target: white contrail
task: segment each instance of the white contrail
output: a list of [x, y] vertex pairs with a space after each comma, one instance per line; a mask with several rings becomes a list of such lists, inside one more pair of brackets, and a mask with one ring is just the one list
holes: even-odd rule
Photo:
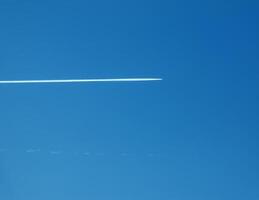
[[160, 81], [163, 79], [159, 78], [114, 78], [110, 79], [108, 78], [106, 79], [65, 79], [47, 80], [4, 80], [0, 81], [0, 84], [34, 84], [53, 83], [82, 83], [99, 82], [139, 82], [156, 81]]

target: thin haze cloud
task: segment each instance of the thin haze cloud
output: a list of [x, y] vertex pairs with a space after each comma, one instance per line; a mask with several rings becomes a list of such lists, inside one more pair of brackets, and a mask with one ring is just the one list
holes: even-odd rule
[[63, 153], [60, 151], [50, 151], [49, 153], [53, 155], [59, 155]]
[[[53, 150], [46, 150], [38, 148], [38, 149], [37, 149], [32, 148], [28, 149], [20, 151], [22, 152], [29, 154], [37, 154], [41, 152], [41, 153], [46, 154], [46, 153], [50, 155], [56, 156], [63, 155], [68, 155], [90, 157], [98, 157], [111, 156], [130, 157], [139, 157], [137, 156], [144, 157], [142, 156], [149, 157], [159, 157], [163, 156], [163, 157], [168, 153], [159, 154], [161, 153], [149, 152], [139, 152], [135, 153], [131, 152], [122, 152], [106, 153], [102, 152], [78, 151], [73, 151]], [[17, 153], [19, 154], [20, 150], [1, 148], [0, 149], [0, 153], [3, 154], [8, 152]]]
[[41, 150], [39, 149], [29, 149], [25, 151], [28, 153], [32, 153], [39, 152]]
[[89, 83], [108, 82], [141, 82], [156, 81], [160, 81], [163, 79], [161, 78], [107, 78], [105, 79], [60, 79], [36, 80], [4, 80], [0, 81], [0, 84], [36, 84], [53, 83]]

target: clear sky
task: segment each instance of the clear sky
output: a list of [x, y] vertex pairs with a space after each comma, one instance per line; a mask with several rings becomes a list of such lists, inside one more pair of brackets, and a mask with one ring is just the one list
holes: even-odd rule
[[111, 1], [61, 0], [0, 0], [0, 80], [27, 79], [114, 78], [127, 77], [162, 77], [165, 81], [144, 83], [124, 83], [20, 85], [0, 85], [0, 200], [7, 200], [138, 200], [231, 200], [259, 200], [259, 147], [259, 120], [258, 91], [259, 79], [258, 38], [259, 2], [250, 0], [197, 0], [150, 0]]

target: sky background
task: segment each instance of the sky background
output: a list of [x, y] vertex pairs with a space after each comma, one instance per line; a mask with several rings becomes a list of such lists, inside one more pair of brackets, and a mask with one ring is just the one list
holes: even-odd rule
[[219, 0], [205, 1], [179, 0], [175, 1], [159, 0], [104, 1], [64, 0], [46, 0], [42, 1], [24, 0], [0, 0], [0, 80], [27, 79], [113, 78], [128, 77], [161, 77], [165, 80], [161, 82], [138, 83], [15, 85], [0, 85], [0, 200], [86, 200], [144, 200], [216, 200], [242, 199], [259, 200], [259, 147], [259, 117], [258, 94], [259, 76], [258, 37], [259, 3], [255, 0]]

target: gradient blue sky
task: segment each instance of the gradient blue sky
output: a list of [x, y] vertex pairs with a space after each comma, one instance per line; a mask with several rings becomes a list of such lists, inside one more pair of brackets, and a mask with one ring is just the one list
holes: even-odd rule
[[[255, 0], [180, 1], [154, 0], [109, 1], [57, 0], [34, 1], [30, 0], [0, 0], [0, 80], [25, 79], [103, 78], [156, 76], [164, 78], [163, 82], [148, 83], [31, 85], [0, 85], [0, 149], [5, 150], [0, 153], [0, 200], [86, 200], [144, 200], [228, 200], [259, 199], [259, 182], [258, 139], [259, 123], [258, 88], [259, 82], [258, 35], [259, 3]], [[26, 153], [26, 150], [40, 148], [40, 152]], [[87, 157], [80, 154], [87, 151], [93, 153]], [[54, 155], [49, 151], [62, 151], [62, 154]], [[120, 156], [126, 152], [129, 156]]]

